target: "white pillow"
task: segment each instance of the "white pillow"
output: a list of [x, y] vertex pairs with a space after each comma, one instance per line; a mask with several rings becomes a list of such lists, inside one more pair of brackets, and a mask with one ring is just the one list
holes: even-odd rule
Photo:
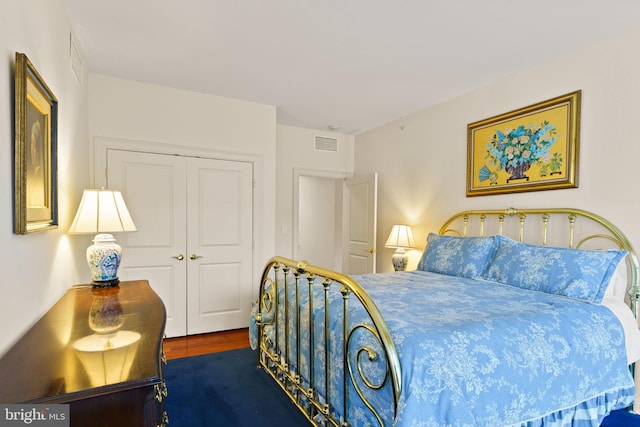
[[612, 298], [624, 301], [626, 297], [628, 284], [627, 277], [627, 269], [626, 256], [619, 263], [609, 283], [604, 295], [604, 298]]

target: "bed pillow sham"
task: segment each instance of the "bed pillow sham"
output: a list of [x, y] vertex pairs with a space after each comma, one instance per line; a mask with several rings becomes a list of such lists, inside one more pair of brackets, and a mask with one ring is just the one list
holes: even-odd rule
[[619, 263], [628, 252], [624, 250], [587, 250], [534, 245], [513, 240], [501, 235], [497, 235], [495, 252], [489, 262], [483, 275], [484, 279], [522, 288], [566, 296], [592, 303], [600, 303]]
[[418, 264], [417, 270], [427, 271], [449, 275], [476, 279], [481, 277], [494, 250], [495, 236], [487, 237], [465, 237], [442, 235], [430, 233], [427, 238], [427, 245]]
[[603, 298], [614, 298], [620, 300], [624, 302], [627, 295], [628, 282], [627, 273], [627, 264], [625, 261], [625, 256], [619, 263], [607, 287]]

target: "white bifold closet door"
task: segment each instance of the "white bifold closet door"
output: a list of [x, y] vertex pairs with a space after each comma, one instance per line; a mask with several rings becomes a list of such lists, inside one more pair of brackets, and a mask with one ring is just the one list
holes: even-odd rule
[[119, 272], [120, 280], [146, 279], [163, 300], [167, 310], [166, 336], [179, 336], [239, 328], [248, 326], [251, 303], [253, 274], [252, 270], [253, 172], [252, 164], [248, 162], [187, 157], [109, 149], [107, 155], [107, 181], [110, 189], [116, 189], [122, 192], [138, 231], [133, 233], [125, 233], [115, 236], [123, 249], [123, 259]]

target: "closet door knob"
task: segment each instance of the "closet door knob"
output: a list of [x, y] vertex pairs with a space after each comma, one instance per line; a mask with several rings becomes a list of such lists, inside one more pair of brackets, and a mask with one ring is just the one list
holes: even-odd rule
[[198, 259], [196, 258], [200, 258], [203, 256], [199, 256], [195, 254], [191, 254], [193, 255], [190, 255], [190, 259], [193, 260]]
[[184, 255], [183, 254], [179, 254], [176, 256], [173, 257], [176, 258], [178, 260], [182, 260], [184, 259]]

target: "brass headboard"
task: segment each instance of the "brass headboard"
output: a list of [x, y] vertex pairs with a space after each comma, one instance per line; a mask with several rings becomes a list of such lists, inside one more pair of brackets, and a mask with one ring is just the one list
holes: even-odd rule
[[621, 230], [608, 220], [596, 214], [583, 210], [570, 208], [524, 209], [509, 208], [504, 210], [469, 210], [458, 213], [445, 222], [439, 230], [439, 234], [453, 234], [461, 236], [484, 236], [501, 234], [523, 242], [545, 245], [587, 249], [597, 249], [616, 248], [628, 250], [629, 254], [626, 258], [627, 270], [629, 303], [636, 318], [638, 317], [638, 301], [640, 297], [640, 265], [636, 254], [630, 242]]

